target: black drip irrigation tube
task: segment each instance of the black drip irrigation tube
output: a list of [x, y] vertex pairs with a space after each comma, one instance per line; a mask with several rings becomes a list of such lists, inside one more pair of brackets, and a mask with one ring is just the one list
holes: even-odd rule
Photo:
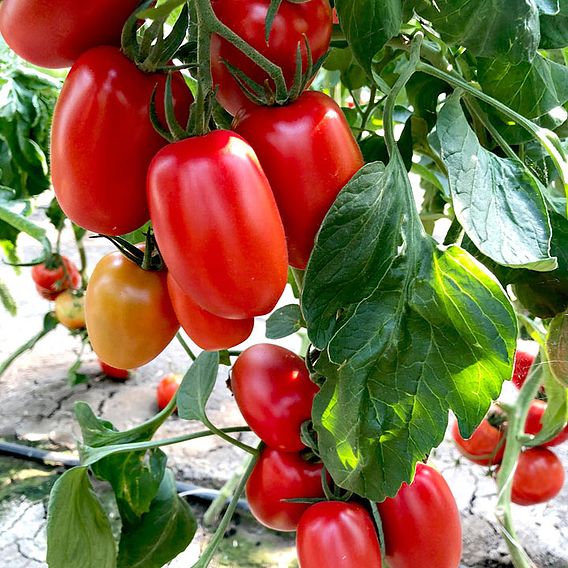
[[[22, 444], [7, 442], [0, 442], [0, 455], [34, 462], [49, 467], [70, 469], [81, 464], [78, 459], [67, 456], [60, 453], [27, 446]], [[219, 491], [212, 489], [202, 487], [189, 483], [176, 481], [176, 486], [178, 494], [191, 501], [195, 501], [203, 503], [212, 503], [219, 495]], [[249, 505], [245, 499], [239, 499], [237, 509], [241, 511], [250, 513]]]

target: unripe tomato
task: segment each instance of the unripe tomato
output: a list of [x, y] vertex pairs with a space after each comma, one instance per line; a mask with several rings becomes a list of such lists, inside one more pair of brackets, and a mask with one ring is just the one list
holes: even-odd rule
[[539, 347], [537, 342], [529, 341], [519, 340], [515, 354], [514, 369], [512, 379], [513, 384], [519, 389], [521, 389], [537, 356]]
[[289, 452], [298, 452], [305, 448], [300, 437], [301, 424], [310, 419], [313, 399], [318, 390], [317, 386], [311, 381], [304, 361], [294, 353], [282, 347], [269, 344], [257, 344], [245, 350], [238, 358], [232, 369], [230, 385], [236, 401], [246, 422], [257, 435], [270, 447]]
[[138, 5], [140, 0], [59, 0], [55, 1], [37, 0], [3, 0], [0, 5], [0, 32], [5, 41], [20, 57], [40, 67], [53, 68], [69, 67], [86, 50], [101, 45], [111, 45], [120, 46], [122, 28], [128, 18]]
[[213, 351], [228, 349], [245, 341], [251, 334], [254, 324], [254, 319], [234, 320], [219, 317], [201, 308], [190, 296], [187, 292], [183, 291], [170, 274], [168, 274], [168, 288], [173, 307], [179, 323], [194, 343], [204, 350]]
[[546, 502], [555, 497], [561, 490], [564, 483], [565, 475], [562, 463], [554, 453], [546, 448], [536, 447], [523, 451], [519, 458], [513, 479], [511, 499], [514, 503], [526, 506]]
[[[213, 0], [212, 5], [218, 18], [259, 52], [282, 69], [288, 87], [292, 86], [296, 70], [296, 54], [299, 45], [302, 53], [303, 71], [307, 69], [308, 58], [305, 43], [306, 38], [310, 46], [314, 63], [327, 52], [330, 43], [332, 28], [331, 9], [328, 0], [309, 0], [302, 3], [282, 2], [274, 20], [268, 42], [265, 38], [265, 20], [271, 0]], [[234, 46], [214, 33], [211, 39], [211, 69], [217, 92], [217, 99], [228, 112], [235, 115], [241, 110], [254, 108], [256, 105], [246, 97], [226, 66], [223, 60], [244, 72], [251, 79], [261, 85], [268, 81], [274, 89], [274, 84], [265, 72]]]
[[454, 422], [452, 429], [452, 436], [458, 450], [469, 460], [480, 465], [486, 466], [490, 466], [498, 464], [502, 461], [505, 449], [505, 434], [503, 430], [493, 427], [485, 418], [474, 432], [470, 438], [465, 439], [460, 435], [458, 423]]
[[272, 529], [282, 531], [295, 531], [303, 512], [310, 507], [310, 503], [287, 503], [284, 499], [307, 498], [316, 498], [324, 496], [321, 480], [322, 463], [310, 463], [304, 460], [300, 454], [296, 453], [282, 452], [265, 446], [261, 453], [246, 486], [246, 496], [253, 515], [262, 524]]
[[378, 505], [384, 531], [386, 554], [386, 559], [390, 568], [459, 568], [462, 546], [462, 534], [460, 516], [455, 500], [449, 487], [441, 474], [430, 466], [418, 462], [414, 481], [409, 485], [404, 483], [395, 497], [386, 499]]
[[87, 288], [86, 299], [86, 314], [87, 328], [93, 349], [98, 357], [114, 367], [125, 369], [136, 368], [148, 363], [161, 353], [175, 335], [179, 327], [167, 290], [166, 272], [162, 271], [145, 271], [120, 253], [116, 252], [103, 257], [95, 267]]
[[[111, 47], [97, 47], [86, 52], [75, 62], [64, 84], [54, 112], [52, 131], [51, 158], [53, 184], [58, 201], [66, 215], [75, 223], [91, 231], [109, 235], [121, 235], [132, 231], [143, 225], [149, 218], [146, 196], [146, 173], [151, 160], [159, 149], [168, 143], [154, 130], [149, 117], [150, 102], [153, 90], [157, 86], [156, 110], [163, 115], [163, 96], [166, 78], [162, 73], [145, 74], [118, 49]], [[175, 105], [180, 121], [186, 120], [192, 99], [191, 94], [181, 74], [174, 74], [172, 84]]]
[[374, 523], [370, 515], [364, 507], [358, 504], [332, 501], [325, 501], [311, 505], [301, 517], [298, 525], [296, 546], [300, 568], [320, 568], [325, 567], [336, 568], [381, 568], [382, 564], [381, 551]]
[[237, 123], [235, 130], [247, 140], [256, 152], [274, 193], [286, 232], [290, 266], [305, 269], [311, 253], [316, 235], [326, 214], [340, 191], [363, 165], [363, 157], [341, 110], [333, 99], [320, 92], [307, 92], [291, 104], [278, 108], [258, 107]]
[[163, 410], [169, 403], [175, 395], [182, 381], [182, 376], [172, 373], [170, 373], [162, 378], [159, 383], [156, 391], [157, 403], [159, 410]]
[[58, 321], [70, 330], [85, 329], [85, 311], [84, 309], [85, 299], [83, 295], [78, 295], [70, 290], [66, 290], [58, 295], [55, 301], [55, 314]]
[[[533, 400], [531, 403], [525, 424], [525, 432], [528, 434], [537, 435], [542, 429], [542, 419], [547, 407], [547, 403], [541, 400]], [[550, 447], [559, 445], [568, 439], [568, 423], [559, 434], [547, 442], [541, 445], [541, 447]]]
[[202, 309], [224, 318], [247, 319], [270, 312], [280, 297], [287, 281], [287, 260], [285, 236], [278, 210], [268, 182], [253, 150], [241, 137], [229, 131], [217, 130], [204, 136], [186, 139], [168, 146], [160, 151], [151, 163], [148, 175], [148, 199], [157, 243], [170, 272], [178, 284]]
[[60, 293], [70, 288], [76, 288], [80, 285], [81, 277], [78, 268], [70, 259], [62, 255], [53, 255], [49, 260], [32, 268], [31, 275], [38, 292], [42, 297], [51, 301], [55, 300]]
[[102, 372], [107, 376], [118, 381], [124, 381], [128, 379], [130, 375], [130, 371], [127, 369], [119, 369], [112, 366], [99, 359], [99, 364]]

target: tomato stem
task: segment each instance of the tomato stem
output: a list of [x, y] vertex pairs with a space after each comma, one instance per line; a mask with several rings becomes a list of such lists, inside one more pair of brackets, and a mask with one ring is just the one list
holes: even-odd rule
[[176, 337], [183, 348], [192, 361], [196, 361], [196, 356], [190, 348], [189, 346], [183, 337], [182, 338], [181, 332], [177, 331]]
[[209, 419], [205, 417], [203, 424], [213, 433], [217, 435], [222, 439], [240, 449], [252, 455], [256, 455], [258, 452], [258, 450], [244, 443], [239, 440], [229, 436], [226, 432], [212, 424]]
[[382, 561], [383, 565], [386, 565], [386, 561], [385, 559], [386, 553], [384, 532], [382, 522], [378, 508], [376, 503], [372, 500], [368, 500], [372, 513], [374, 521], [378, 534], [381, 553]]

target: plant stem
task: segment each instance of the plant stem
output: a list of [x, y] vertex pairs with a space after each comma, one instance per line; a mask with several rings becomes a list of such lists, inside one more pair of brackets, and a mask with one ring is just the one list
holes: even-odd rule
[[243, 467], [241, 467], [224, 485], [220, 490], [218, 494], [205, 513], [203, 519], [204, 526], [214, 526], [218, 520], [229, 499], [233, 496], [241, 476]]
[[256, 455], [258, 450], [230, 436], [221, 429], [217, 428], [214, 424], [213, 425], [207, 417], [203, 422], [206, 427], [212, 432], [227, 442], [252, 455]]
[[360, 141], [365, 130], [370, 117], [374, 111], [377, 105], [375, 99], [377, 91], [377, 86], [373, 85], [370, 90], [369, 102], [365, 111], [362, 117], [361, 129], [358, 136], [357, 140]]
[[87, 258], [83, 240], [84, 236], [79, 236], [75, 230], [73, 231], [75, 238], [76, 246], [79, 254], [80, 262], [80, 271], [82, 288], [86, 289], [88, 281], [87, 274]]
[[178, 331], [176, 335], [176, 337], [183, 348], [192, 361], [196, 361], [196, 356], [186, 342], [179, 331]]
[[232, 499], [212, 539], [198, 561], [191, 568], [207, 568], [209, 565], [219, 545], [224, 536], [226, 530], [235, 511], [239, 500], [244, 492], [246, 484], [256, 464], [262, 445], [262, 442], [256, 450], [257, 455], [251, 457], [235, 491]]
[[292, 273], [300, 294], [301, 295], [303, 290], [304, 284], [305, 274], [305, 270], [298, 269], [292, 267], [291, 270]]

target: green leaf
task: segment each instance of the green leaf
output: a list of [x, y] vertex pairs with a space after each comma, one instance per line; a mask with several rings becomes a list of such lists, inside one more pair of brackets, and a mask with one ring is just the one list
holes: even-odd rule
[[539, 437], [542, 435], [545, 439], [549, 439], [553, 434], [561, 431], [565, 426], [568, 421], [568, 389], [559, 382], [556, 379], [552, 372], [552, 367], [547, 367], [545, 363], [542, 370], [544, 374], [544, 383], [547, 399], [547, 406], [542, 421], [543, 428], [539, 433]]
[[371, 65], [373, 58], [391, 38], [398, 34], [402, 23], [402, 0], [336, 0], [335, 4], [341, 24], [343, 30], [355, 57], [363, 68], [370, 74]]
[[16, 316], [17, 312], [17, 306], [15, 301], [8, 288], [4, 282], [0, 279], [0, 301], [8, 313], [12, 316]]
[[568, 47], [568, 0], [560, 0], [559, 5], [559, 12], [555, 15], [548, 15], [542, 14], [540, 17], [540, 26], [541, 34], [540, 49], [554, 49]]
[[540, 14], [553, 15], [557, 14], [559, 11], [559, 0], [535, 0], [537, 6]]
[[151, 221], [149, 221], [138, 229], [130, 233], [120, 236], [124, 239], [130, 243], [135, 245], [141, 243], [145, 242], [146, 235], [151, 227]]
[[158, 492], [152, 502], [149, 512], [142, 516], [140, 522], [134, 525], [124, 525], [120, 542], [118, 560], [118, 568], [161, 568], [181, 552], [186, 549], [193, 539], [197, 528], [195, 517], [187, 503], [177, 495], [175, 481], [172, 473], [169, 469], [164, 476]]
[[56, 482], [51, 492], [48, 509], [47, 530], [47, 562], [50, 568], [68, 568], [72, 566], [81, 566], [81, 568], [114, 568], [116, 564], [116, 547], [109, 520], [90, 483], [86, 467], [76, 467], [64, 473]]
[[199, 420], [203, 422], [207, 422], [205, 407], [215, 385], [218, 373], [219, 361], [219, 356], [218, 352], [209, 352], [203, 351], [197, 358], [187, 371], [179, 388], [177, 396], [178, 414], [181, 418], [188, 420]]
[[550, 370], [560, 385], [566, 389], [568, 386], [568, 311], [557, 315], [552, 321], [549, 328], [546, 343], [546, 348]]
[[46, 211], [46, 215], [51, 223], [57, 231], [63, 229], [66, 217], [58, 202], [55, 196], [51, 201]]
[[478, 58], [478, 80], [484, 92], [504, 103], [512, 109], [529, 118], [537, 118], [560, 106], [564, 105], [568, 100], [568, 68], [548, 60], [538, 54], [531, 62], [522, 62], [515, 65], [501, 58], [492, 59]]
[[300, 330], [305, 324], [299, 305], [295, 304], [290, 304], [278, 309], [271, 314], [266, 323], [266, 337], [269, 339], [279, 339], [293, 334]]
[[502, 287], [475, 259], [456, 245], [441, 251], [423, 231], [415, 208], [411, 187], [399, 155], [394, 157], [386, 168], [381, 164], [366, 164], [343, 189], [325, 219], [307, 268], [302, 307], [311, 341], [322, 352], [315, 367], [326, 380], [315, 399], [312, 417], [318, 436], [319, 451], [328, 470], [336, 483], [365, 497], [379, 501], [396, 493], [402, 482], [410, 480], [416, 463], [442, 441], [448, 421], [448, 408], [453, 410], [465, 432], [472, 432], [500, 392], [503, 380], [510, 378], [517, 333], [515, 313]]
[[431, 22], [446, 43], [461, 45], [467, 48], [476, 56], [491, 57], [505, 57], [512, 61], [517, 62], [533, 59], [540, 41], [539, 12], [533, 0], [478, 0], [474, 2], [470, 0], [420, 0], [415, 7], [416, 12]]
[[541, 191], [541, 184], [520, 161], [500, 158], [483, 148], [469, 125], [461, 108], [459, 96], [453, 95], [448, 99], [439, 113], [437, 125], [437, 134], [441, 144], [442, 158], [448, 170], [450, 186], [455, 214], [468, 235], [482, 253], [502, 265], [513, 267], [524, 267], [539, 271], [553, 270], [557, 266], [556, 259], [550, 256], [551, 229], [545, 203]]

